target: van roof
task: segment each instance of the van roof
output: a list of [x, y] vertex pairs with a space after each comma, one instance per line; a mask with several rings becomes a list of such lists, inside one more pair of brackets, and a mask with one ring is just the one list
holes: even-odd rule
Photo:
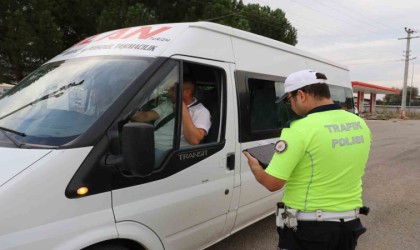
[[152, 57], [179, 55], [187, 55], [229, 62], [235, 62], [235, 50], [238, 53], [245, 53], [234, 48], [240, 43], [234, 43], [234, 40], [240, 40], [241, 43], [246, 43], [249, 50], [255, 45], [264, 46], [268, 47], [332, 65], [348, 71], [347, 67], [304, 51], [290, 45], [265, 37], [230, 27], [214, 23], [206, 22], [193, 22], [191, 23], [179, 23], [159, 24], [126, 28], [103, 33], [92, 36], [74, 45], [52, 59], [49, 62], [92, 56], [103, 55], [141, 56]]
[[324, 62], [338, 67], [344, 69], [349, 70], [346, 66], [327, 59], [306, 51], [299, 49], [294, 46], [266, 37], [253, 33], [234, 28], [227, 26], [209, 22], [197, 22], [193, 23], [188, 23], [190, 27], [195, 27], [212, 31], [217, 32], [248, 41], [249, 42], [271, 47], [280, 50], [291, 53], [311, 59]]

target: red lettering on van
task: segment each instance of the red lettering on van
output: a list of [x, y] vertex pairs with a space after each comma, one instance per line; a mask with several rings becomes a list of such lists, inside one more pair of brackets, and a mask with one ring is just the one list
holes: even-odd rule
[[158, 29], [154, 31], [151, 31], [152, 27], [153, 26], [144, 26], [146, 27], [141, 27], [126, 35], [125, 34], [132, 28], [127, 28], [115, 31], [107, 35], [96, 40], [92, 40], [98, 36], [99, 35], [95, 35], [88, 38], [72, 46], [72, 47], [87, 44], [93, 42], [100, 41], [106, 39], [112, 40], [117, 39], [126, 39], [133, 36], [137, 34], [139, 34], [138, 39], [147, 39], [153, 36], [163, 32], [171, 28], [166, 26]]
[[127, 28], [123, 29], [113, 32], [112, 33], [105, 36], [95, 41], [100, 41], [107, 38], [111, 40], [116, 39], [122, 38], [120, 37], [125, 34], [130, 28]]
[[77, 43], [74, 45], [72, 47], [81, 45], [90, 43], [90, 41], [91, 43], [93, 39], [99, 35], [97, 34], [98, 35], [94, 35], [83, 40], [78, 43]]
[[171, 28], [172, 27], [162, 27], [152, 32], [151, 31], [152, 26], [144, 26], [146, 27], [142, 27], [122, 37], [121, 39], [125, 39], [130, 37], [139, 33], [139, 35], [138, 39], [146, 39], [153, 36], [158, 34]]

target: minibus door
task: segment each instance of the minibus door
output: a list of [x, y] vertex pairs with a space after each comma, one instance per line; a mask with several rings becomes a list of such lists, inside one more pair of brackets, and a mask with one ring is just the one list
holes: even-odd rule
[[[162, 161], [157, 163], [157, 170], [145, 178], [139, 178], [138, 185], [133, 185], [113, 191], [113, 204], [117, 226], [129, 223], [141, 224], [157, 234], [167, 249], [198, 249], [218, 240], [226, 230], [226, 219], [229, 212], [234, 191], [234, 174], [238, 161], [235, 154], [236, 129], [234, 111], [234, 100], [230, 98], [233, 94], [232, 77], [228, 63], [179, 56], [168, 61], [146, 84], [154, 88], [150, 100], [141, 108], [142, 112], [154, 105], [165, 101], [168, 95], [165, 86], [166, 82], [178, 82], [181, 76], [186, 77], [186, 74], [193, 74], [196, 82], [196, 99], [209, 110], [211, 117], [211, 126], [206, 137], [199, 145], [175, 148], [165, 153]], [[228, 227], [232, 229], [236, 213], [230, 213]], [[118, 182], [136, 183], [133, 179], [124, 178]], [[175, 128], [180, 119], [175, 117]], [[158, 139], [155, 129], [155, 141]]]

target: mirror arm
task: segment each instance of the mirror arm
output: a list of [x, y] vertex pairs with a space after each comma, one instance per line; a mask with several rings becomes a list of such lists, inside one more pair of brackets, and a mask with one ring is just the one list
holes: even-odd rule
[[124, 163], [124, 159], [121, 155], [117, 155], [109, 154], [104, 157], [104, 165], [107, 166], [118, 166]]

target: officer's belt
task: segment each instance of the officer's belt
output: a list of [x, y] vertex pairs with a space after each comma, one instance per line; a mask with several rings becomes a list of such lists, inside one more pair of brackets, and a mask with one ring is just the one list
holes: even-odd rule
[[340, 212], [324, 212], [320, 210], [318, 210], [315, 212], [306, 212], [298, 211], [297, 216], [296, 216], [298, 221], [334, 221], [338, 222], [343, 221], [348, 221], [353, 220], [359, 217], [359, 209], [355, 209], [353, 210], [346, 211]]

